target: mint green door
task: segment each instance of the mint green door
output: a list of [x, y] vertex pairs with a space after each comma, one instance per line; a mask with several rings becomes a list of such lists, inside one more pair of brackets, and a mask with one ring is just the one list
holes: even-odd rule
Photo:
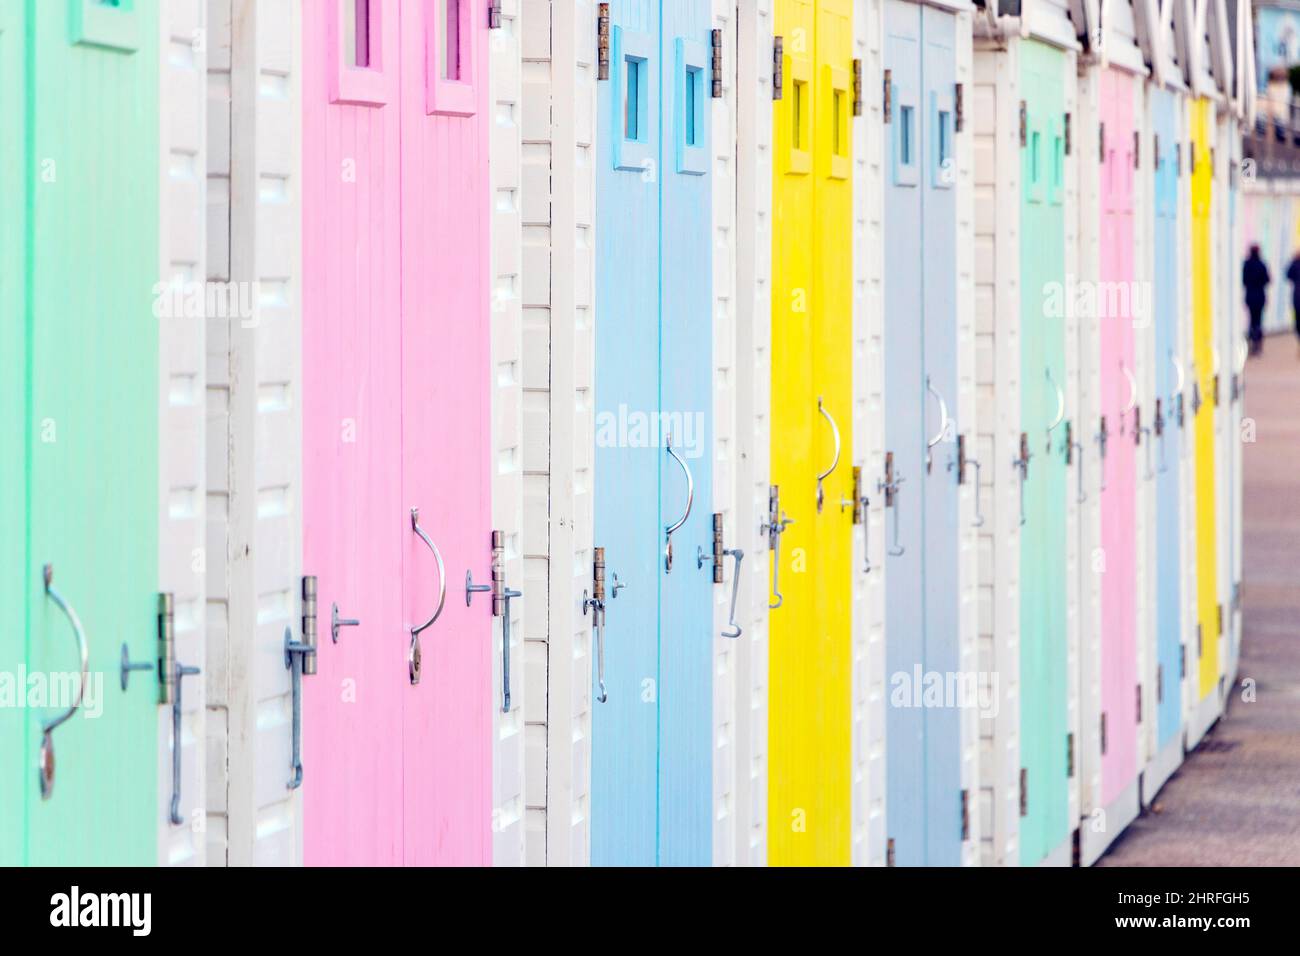
[[22, 254], [25, 206], [21, 172], [24, 143], [23, 63], [24, 59], [22, 0], [0, 0], [0, 147], [0, 384], [0, 504], [0, 867], [22, 861], [24, 789], [31, 775], [18, 772], [24, 761], [25, 717], [15, 698], [15, 679], [25, 662], [25, 635], [24, 592], [26, 576], [24, 413], [25, 347], [25, 287]]
[[[19, 781], [26, 811], [24, 861], [33, 864], [152, 864], [156, 862], [157, 798], [157, 680], [153, 672], [136, 673], [124, 691], [119, 679], [123, 643], [135, 661], [157, 658], [158, 322], [152, 308], [159, 271], [158, 5], [141, 0], [27, 0], [26, 143], [22, 180], [26, 198], [26, 357], [25, 420], [28, 517], [25, 556], [28, 673], [44, 678], [54, 699], [26, 709], [23, 763], [4, 767], [0, 778]], [[44, 723], [70, 709], [81, 681], [81, 654], [71, 611], [85, 628], [89, 678], [77, 713], [50, 734], [55, 759], [52, 793], [43, 799], [36, 770]], [[69, 606], [66, 612], [46, 592], [42, 566], [53, 565], [53, 586]]]
[[1021, 80], [1025, 114], [1022, 154], [1021, 267], [1021, 389], [1022, 427], [1030, 460], [1024, 476], [1024, 514], [1021, 529], [1020, 720], [1022, 807], [1020, 846], [1022, 864], [1037, 864], [1065, 843], [1068, 833], [1065, 589], [1066, 454], [1064, 320], [1064, 88], [1066, 64], [1063, 53], [1033, 40], [1021, 43]]

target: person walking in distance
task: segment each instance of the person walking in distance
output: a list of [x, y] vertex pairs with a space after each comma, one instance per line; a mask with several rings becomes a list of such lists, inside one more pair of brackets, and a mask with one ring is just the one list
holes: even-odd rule
[[[1266, 301], [1266, 288], [1271, 280], [1267, 267], [1260, 255], [1260, 248], [1258, 244], [1252, 244], [1243, 266], [1242, 277], [1246, 306], [1249, 312], [1250, 320], [1248, 336], [1251, 356], [1262, 353], [1262, 316]], [[1288, 276], [1294, 285], [1300, 275], [1300, 256], [1288, 269]]]

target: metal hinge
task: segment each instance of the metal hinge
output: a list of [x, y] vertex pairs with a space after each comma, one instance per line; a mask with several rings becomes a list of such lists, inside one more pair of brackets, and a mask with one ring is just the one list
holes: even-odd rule
[[1179, 650], [1180, 654], [1179, 671], [1180, 680], [1185, 679], [1186, 675], [1186, 649], [1185, 645], [1180, 644]]
[[[723, 523], [723, 513], [713, 513], [712, 518], [712, 578], [714, 585], [723, 583], [724, 560]], [[701, 567], [703, 563], [703, 557], [701, 553]]]
[[610, 79], [610, 5], [607, 1], [599, 4], [598, 11], [598, 80], [603, 81]]
[[1106, 130], [1105, 123], [1101, 122], [1099, 125], [1099, 161], [1104, 163], [1106, 154], [1105, 143], [1105, 136]]
[[1223, 606], [1221, 602], [1216, 606], [1217, 620], [1217, 632], [1221, 635], [1223, 632]]
[[1209, 151], [1210, 171], [1211, 176], [1213, 176], [1216, 166], [1215, 157], [1216, 159], [1216, 152], [1215, 147], [1210, 147]]
[[867, 500], [862, 493], [862, 466], [854, 466], [852, 470], [853, 488], [853, 500], [852, 523], [859, 526], [865, 521], [866, 517], [864, 505]]
[[1217, 373], [1213, 375], [1212, 384], [1212, 391], [1213, 403], [1216, 408], [1220, 405], [1220, 377]]
[[1153, 431], [1156, 436], [1162, 436], [1164, 427], [1164, 421], [1161, 398], [1156, 398], [1155, 411], [1155, 416], [1153, 426]]
[[1196, 170], [1196, 151], [1194, 143], [1189, 143], [1188, 151], [1189, 165], [1189, 173], [1194, 175]]
[[1135, 169], [1141, 169], [1140, 158], [1140, 132], [1135, 130], [1133, 134], [1134, 166]]
[[712, 59], [712, 98], [718, 99], [723, 97], [723, 48], [722, 31], [714, 28], [711, 33]]
[[1107, 730], [1106, 713], [1102, 712], [1100, 716], [1100, 753], [1104, 755], [1107, 751]]
[[1142, 683], [1136, 684], [1136, 719], [1139, 724], [1143, 719], [1143, 706]]
[[502, 7], [501, 0], [489, 0], [488, 9], [488, 25], [489, 29], [499, 29], [502, 25]]
[[1181, 149], [1181, 143], [1175, 143], [1176, 176], [1181, 177], [1182, 171], [1182, 165], [1181, 160], [1182, 156]]
[[1157, 678], [1157, 703], [1161, 703], [1163, 700], [1163, 665], [1158, 663], [1156, 676]]
[[1072, 420], [1068, 420], [1063, 424], [1065, 425], [1064, 438], [1066, 455], [1065, 462], [1067, 466], [1073, 466], [1073, 452], [1074, 446], [1072, 428]]
[[882, 90], [882, 105], [883, 123], [888, 124], [892, 122], [892, 72], [889, 68], [883, 71]]
[[1233, 584], [1233, 591], [1232, 606], [1234, 611], [1240, 610], [1242, 593], [1242, 582], [1239, 580]]
[[1199, 660], [1203, 653], [1202, 630], [1202, 626], [1198, 621], [1196, 635], [1197, 633], [1197, 654]]
[[969, 790], [963, 788], [960, 794], [961, 826], [961, 837], [962, 841], [968, 840], [970, 836]]
[[895, 839], [891, 837], [887, 840], [886, 863], [887, 867], [894, 867], [896, 858], [895, 855]]
[[307, 676], [315, 675], [317, 671], [317, 577], [312, 575], [302, 577], [301, 587], [302, 605], [301, 623], [302, 643], [307, 649], [303, 652], [302, 665], [302, 675]]
[[852, 62], [852, 74], [853, 116], [863, 116], [864, 103], [863, 98], [863, 77], [862, 62], [860, 58], [855, 58]]
[[783, 100], [784, 59], [783, 52], [783, 36], [774, 36], [773, 51], [772, 100]]
[[1067, 734], [1067, 776], [1072, 779], [1075, 775], [1075, 759], [1074, 736], [1072, 731]]
[[962, 133], [964, 126], [964, 84], [959, 82], [955, 84], [954, 94], [955, 132]]
[[1071, 154], [1072, 146], [1072, 119], [1070, 111], [1064, 114], [1064, 153], [1067, 157]]
[[1027, 768], [1023, 767], [1020, 770], [1019, 785], [1019, 813], [1022, 818], [1028, 815], [1028, 794], [1027, 785], [1028, 773]]
[[1159, 146], [1160, 142], [1158, 133], [1153, 133], [1153, 165], [1155, 169], [1160, 169], [1162, 162]]
[[1134, 432], [1135, 446], [1140, 446], [1142, 430], [1141, 421], [1141, 406], [1137, 404], [1134, 408]]
[[1027, 146], [1028, 140], [1028, 134], [1027, 127], [1028, 123], [1027, 110], [1027, 101], [1021, 100], [1019, 106], [1019, 138], [1021, 147]]
[[957, 436], [957, 481], [958, 485], [964, 485], [964, 479], [966, 460], [966, 435], [963, 433]]
[[172, 593], [160, 593], [158, 604], [158, 648], [159, 704], [164, 705], [172, 703], [175, 687], [174, 599]]

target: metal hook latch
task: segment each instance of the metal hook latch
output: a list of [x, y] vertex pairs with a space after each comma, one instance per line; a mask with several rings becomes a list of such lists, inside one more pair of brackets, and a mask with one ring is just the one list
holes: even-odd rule
[[1022, 527], [1026, 523], [1025, 500], [1025, 486], [1027, 482], [1029, 465], [1031, 456], [1029, 448], [1027, 433], [1021, 432], [1019, 442], [1019, 456], [1013, 460], [1012, 464], [1019, 472], [1019, 523]]
[[965, 484], [965, 473], [967, 464], [973, 466], [976, 472], [975, 483], [975, 519], [972, 525], [977, 528], [984, 526], [985, 520], [982, 514], [980, 490], [981, 480], [981, 465], [978, 460], [967, 456], [966, 451], [966, 438], [965, 434], [958, 434], [957, 439], [957, 457], [955, 462], [949, 462], [949, 470], [955, 470], [958, 484]]
[[779, 573], [781, 564], [780, 553], [780, 544], [781, 536], [788, 526], [795, 523], [794, 519], [788, 518], [780, 507], [779, 486], [772, 484], [769, 488], [769, 510], [767, 519], [760, 527], [760, 533], [768, 536], [768, 549], [774, 553], [773, 562], [772, 590], [776, 598], [775, 602], [769, 601], [769, 609], [779, 609], [783, 603], [783, 596], [779, 587]]
[[510, 709], [510, 617], [509, 604], [511, 600], [522, 596], [522, 592], [507, 588], [505, 581], [504, 532], [495, 529], [491, 533], [491, 584], [474, 586], [470, 570], [466, 575], [466, 605], [470, 607], [474, 593], [492, 592], [491, 616], [502, 618], [502, 713], [508, 713]]
[[[284, 650], [286, 667], [291, 675], [292, 707], [292, 732], [291, 777], [288, 783], [288, 789], [298, 789], [303, 782], [303, 768], [301, 756], [302, 702], [302, 677], [317, 674], [317, 576], [304, 576], [302, 580], [302, 642], [294, 642], [291, 628], [286, 626], [284, 632]], [[175, 695], [180, 696], [178, 687]]]
[[593, 550], [593, 590], [591, 596], [584, 590], [582, 600], [582, 612], [585, 617], [591, 609], [597, 649], [597, 678], [599, 689], [598, 702], [604, 703], [608, 700], [604, 676], [605, 666], [604, 656], [605, 574], [605, 548], [596, 546]]
[[824, 501], [823, 481], [831, 475], [837, 467], [841, 452], [841, 439], [839, 430], [835, 421], [823, 404], [823, 399], [819, 395], [818, 402], [818, 411], [824, 417], [831, 427], [834, 444], [834, 453], [832, 462], [826, 470], [818, 474], [816, 480], [816, 495], [817, 511], [821, 512]]
[[672, 436], [671, 431], [666, 438], [666, 451], [679, 465], [685, 474], [687, 485], [687, 499], [685, 509], [681, 516], [675, 523], [665, 526], [665, 532], [666, 540], [664, 553], [665, 559], [665, 573], [670, 573], [673, 565], [672, 535], [681, 528], [690, 516], [693, 504], [694, 485], [692, 472], [687, 464], [674, 450], [672, 446]]
[[736, 622], [736, 609], [740, 579], [740, 571], [742, 562], [744, 558], [744, 551], [740, 549], [725, 549], [724, 555], [733, 557], [734, 561], [733, 570], [733, 587], [728, 625], [721, 632], [722, 636], [731, 639], [737, 639], [742, 636], [743, 630]]
[[900, 544], [900, 509], [898, 496], [905, 478], [895, 472], [894, 454], [891, 450], [885, 454], [885, 473], [883, 479], [878, 479], [877, 486], [877, 492], [885, 495], [884, 507], [893, 509], [894, 518], [893, 525], [893, 544], [888, 550], [888, 554], [892, 556], [900, 556], [905, 553], [905, 547]]
[[89, 651], [86, 633], [77, 613], [52, 585], [53, 565], [48, 563], [43, 566], [44, 587], [46, 594], [60, 609], [71, 623], [77, 642], [81, 662], [80, 679], [76, 696], [67, 710], [42, 722], [42, 742], [40, 747], [38, 768], [41, 796], [43, 800], [52, 797], [55, 769], [55, 759], [52, 734], [54, 730], [71, 718], [81, 706], [87, 684]]
[[359, 627], [362, 622], [358, 619], [347, 619], [339, 617], [339, 609], [337, 603], [333, 603], [331, 613], [331, 629], [332, 643], [337, 644], [339, 639], [339, 630], [343, 627]]
[[[172, 791], [169, 819], [172, 825], [180, 825], [185, 822], [180, 813], [182, 766], [182, 678], [189, 676], [196, 676], [200, 674], [200, 667], [185, 665], [177, 662], [173, 671], [175, 690], [172, 703]], [[296, 764], [300, 780], [301, 774], [301, 764], [299, 760]]]

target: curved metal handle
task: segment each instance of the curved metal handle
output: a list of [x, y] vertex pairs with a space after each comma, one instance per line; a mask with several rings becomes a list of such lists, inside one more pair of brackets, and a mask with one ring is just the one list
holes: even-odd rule
[[436, 545], [418, 523], [419, 508], [411, 508], [411, 524], [414, 531], [424, 542], [433, 553], [437, 565], [439, 577], [439, 594], [437, 606], [432, 616], [424, 624], [410, 628], [413, 639], [436, 622], [443, 610], [445, 602], [447, 581], [444, 561]]
[[44, 721], [42, 725], [42, 732], [47, 735], [71, 718], [79, 708], [82, 702], [88, 678], [88, 642], [84, 628], [76, 612], [52, 585], [53, 569], [52, 564], [45, 564], [43, 570], [45, 593], [60, 609], [71, 623], [77, 640], [81, 663], [81, 676], [75, 699], [69, 708], [57, 716]]
[[1185, 372], [1182, 364], [1172, 349], [1169, 353], [1170, 360], [1174, 367], [1177, 374], [1177, 384], [1174, 389], [1174, 393], [1181, 393], [1185, 385]]
[[732, 556], [735, 562], [733, 568], [733, 588], [728, 625], [721, 632], [722, 636], [731, 639], [737, 639], [742, 636], [743, 630], [736, 622], [736, 604], [737, 604], [741, 565], [744, 558], [744, 551], [740, 549], [726, 549], [722, 554]]
[[941, 420], [939, 431], [932, 437], [927, 440], [927, 452], [940, 442], [947, 432], [949, 425], [949, 416], [945, 400], [939, 392], [933, 388], [930, 376], [926, 375], [926, 390], [939, 402], [941, 414]]
[[823, 399], [819, 395], [818, 402], [818, 411], [824, 417], [831, 427], [834, 443], [834, 455], [831, 464], [825, 471], [818, 474], [816, 479], [817, 485], [817, 506], [819, 513], [822, 509], [824, 499], [823, 486], [823, 481], [833, 473], [839, 462], [841, 451], [841, 439], [839, 430], [834, 419], [826, 409], [823, 403]]
[[1244, 371], [1249, 354], [1246, 342], [1239, 342], [1237, 346], [1236, 374], [1240, 375]]
[[1136, 405], [1138, 397], [1138, 390], [1135, 377], [1124, 362], [1121, 359], [1120, 366], [1121, 370], [1127, 379], [1129, 384], [1130, 394], [1128, 403], [1121, 414], [1126, 415], [1134, 409]]
[[1050, 437], [1055, 428], [1061, 424], [1065, 416], [1065, 399], [1063, 391], [1056, 382], [1052, 373], [1050, 366], [1046, 366], [1045, 371], [1047, 380], [1053, 387], [1056, 393], [1058, 406], [1055, 420], [1047, 427], [1047, 432], [1050, 444]]
[[671, 433], [667, 436], [666, 449], [668, 453], [680, 466], [685, 475], [687, 483], [687, 498], [685, 510], [679, 520], [665, 527], [666, 542], [665, 547], [665, 573], [671, 572], [672, 566], [672, 535], [684, 525], [692, 510], [694, 489], [693, 476], [689, 467], [686, 463], [672, 448], [672, 437]]

